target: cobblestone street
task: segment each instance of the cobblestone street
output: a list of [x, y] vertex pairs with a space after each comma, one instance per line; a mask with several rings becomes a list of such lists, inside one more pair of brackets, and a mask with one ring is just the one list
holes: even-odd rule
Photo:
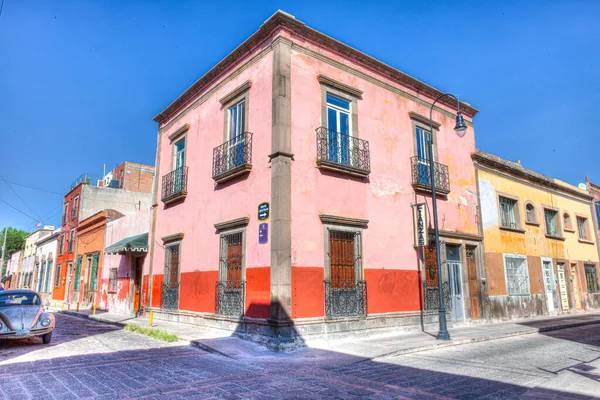
[[[337, 353], [317, 352], [309, 349], [286, 354], [276, 354], [251, 362], [235, 360], [178, 343], [169, 344], [93, 321], [57, 314], [57, 326], [52, 343], [44, 347], [38, 340], [0, 343], [0, 399], [149, 398], [196, 398], [267, 399], [296, 398], [301, 399], [336, 398], [346, 399], [361, 398], [385, 399], [392, 398], [482, 398], [491, 399], [524, 398], [592, 398], [593, 394], [600, 394], [600, 333], [597, 325], [471, 344], [369, 361], [364, 361]], [[584, 379], [577, 386], [590, 396], [578, 396], [570, 385], [576, 379]]]

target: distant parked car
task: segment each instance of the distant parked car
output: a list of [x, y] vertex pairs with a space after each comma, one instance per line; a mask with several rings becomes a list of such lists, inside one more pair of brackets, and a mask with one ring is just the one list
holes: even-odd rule
[[55, 318], [53, 314], [44, 311], [40, 296], [34, 291], [21, 289], [0, 291], [0, 339], [21, 339], [35, 337], [41, 337], [44, 344], [50, 343], [55, 325]]

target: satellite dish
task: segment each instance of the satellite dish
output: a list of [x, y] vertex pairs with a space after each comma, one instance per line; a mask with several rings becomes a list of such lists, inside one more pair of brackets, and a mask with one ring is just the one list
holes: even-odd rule
[[580, 183], [578, 186], [578, 188], [585, 190], [587, 190], [587, 187], [585, 183]]

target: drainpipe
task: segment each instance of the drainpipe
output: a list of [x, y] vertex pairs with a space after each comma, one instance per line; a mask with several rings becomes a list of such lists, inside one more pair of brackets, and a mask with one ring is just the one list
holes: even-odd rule
[[[158, 175], [160, 168], [160, 154], [161, 130], [159, 125], [157, 140], [156, 158], [152, 192], [151, 217], [151, 232], [149, 236], [149, 245], [150, 247], [149, 264], [147, 304], [145, 306], [145, 308], [152, 305], [152, 286], [154, 251], [156, 243], [155, 239], [157, 207]], [[142, 279], [142, 286], [143, 284], [143, 277]]]

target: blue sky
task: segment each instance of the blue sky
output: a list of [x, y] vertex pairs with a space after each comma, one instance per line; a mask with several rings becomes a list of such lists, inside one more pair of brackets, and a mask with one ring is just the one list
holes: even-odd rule
[[[299, 2], [265, 1], [255, 2], [231, 0], [227, 2], [169, 1], [52, 1], [4, 0], [0, 23], [0, 176], [9, 181], [57, 193], [67, 193], [71, 183], [84, 172], [99, 178], [105, 163], [108, 171], [124, 160], [154, 164], [157, 127], [152, 118], [252, 33], [278, 8], [290, 13], [308, 25], [385, 62], [441, 90], [451, 92], [481, 110], [474, 120], [478, 147], [511, 160], [520, 159], [525, 167], [576, 184], [585, 180], [585, 175], [600, 183], [598, 109], [600, 102], [600, 1], [475, 1], [471, 2], [423, 1], [305, 1]], [[0, 199], [24, 212], [28, 217], [0, 202], [0, 227], [11, 225], [31, 231], [40, 217], [44, 223], [59, 225], [63, 196], [14, 185], [16, 195], [0, 178]]]

